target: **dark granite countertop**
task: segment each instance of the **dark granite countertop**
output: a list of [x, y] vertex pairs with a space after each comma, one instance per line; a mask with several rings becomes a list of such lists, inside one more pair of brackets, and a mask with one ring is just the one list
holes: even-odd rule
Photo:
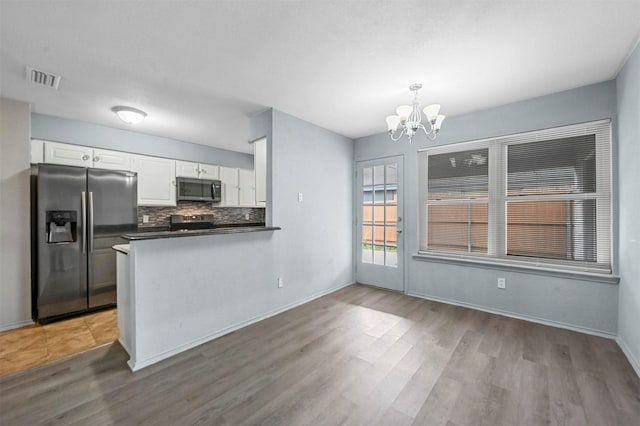
[[239, 226], [238, 223], [224, 227], [220, 227], [211, 229], [185, 230], [172, 231], [166, 230], [156, 230], [148, 232], [139, 232], [122, 235], [124, 239], [131, 241], [154, 239], [199, 236], [223, 234], [232, 234], [280, 230], [280, 227], [254, 226]]

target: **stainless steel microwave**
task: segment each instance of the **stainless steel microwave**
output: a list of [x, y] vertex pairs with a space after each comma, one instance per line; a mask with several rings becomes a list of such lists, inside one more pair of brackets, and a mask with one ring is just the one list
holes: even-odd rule
[[221, 202], [221, 193], [222, 189], [220, 180], [205, 180], [179, 177], [177, 180], [177, 200], [217, 202]]

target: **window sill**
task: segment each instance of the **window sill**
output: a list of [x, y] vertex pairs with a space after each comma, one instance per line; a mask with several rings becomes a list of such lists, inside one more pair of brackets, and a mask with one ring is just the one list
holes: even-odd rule
[[419, 253], [411, 255], [413, 259], [419, 261], [433, 262], [464, 265], [482, 268], [533, 274], [537, 275], [558, 277], [586, 281], [599, 282], [609, 284], [619, 284], [620, 277], [612, 274], [560, 269], [540, 266], [517, 264], [506, 261], [482, 259], [474, 259], [436, 254]]

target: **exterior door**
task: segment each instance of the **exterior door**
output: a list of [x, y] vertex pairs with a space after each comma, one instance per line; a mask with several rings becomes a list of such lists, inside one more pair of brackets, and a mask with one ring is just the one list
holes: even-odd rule
[[357, 282], [404, 292], [403, 237], [402, 233], [403, 203], [403, 160], [402, 156], [357, 162], [356, 196], [357, 202]]

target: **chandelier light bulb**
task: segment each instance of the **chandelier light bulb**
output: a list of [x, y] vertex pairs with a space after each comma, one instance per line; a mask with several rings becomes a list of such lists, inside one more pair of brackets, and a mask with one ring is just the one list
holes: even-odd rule
[[396, 115], [391, 115], [386, 117], [386, 121], [388, 126], [388, 131], [393, 132], [397, 130], [398, 126], [400, 123], [400, 118]]
[[439, 111], [441, 107], [440, 104], [433, 104], [426, 106], [423, 110], [423, 111], [428, 121], [432, 124], [434, 124], [437, 118]]
[[402, 105], [398, 107], [397, 106], [396, 112], [399, 118], [400, 122], [404, 123], [405, 122], [407, 121], [413, 110], [412, 106], [408, 105]]

